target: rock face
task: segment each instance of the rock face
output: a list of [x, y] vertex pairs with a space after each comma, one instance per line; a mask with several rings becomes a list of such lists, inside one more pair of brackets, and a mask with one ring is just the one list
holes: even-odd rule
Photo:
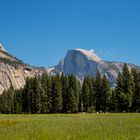
[[5, 49], [4, 49], [2, 45], [0, 45], [0, 94], [5, 90], [9, 89], [11, 85], [16, 89], [20, 89], [20, 88], [24, 87], [26, 78], [29, 77], [34, 77], [32, 76], [43, 74], [41, 73], [46, 72], [45, 68], [39, 68], [33, 67], [24, 63], [11, 55], [7, 53]]
[[[29, 77], [33, 77], [37, 75], [41, 75], [43, 73], [47, 73], [51, 75], [64, 72], [66, 74], [71, 74], [75, 75], [78, 79], [82, 81], [83, 80], [85, 76], [95, 76], [97, 71], [98, 70], [102, 75], [106, 75], [110, 82], [112, 87], [115, 87], [116, 78], [117, 78], [119, 72], [123, 72], [122, 71], [124, 64], [125, 63], [113, 62], [108, 62], [104, 61], [96, 55], [93, 51], [89, 51], [81, 49], [71, 50], [68, 51], [66, 56], [64, 59], [60, 60], [59, 64], [53, 67], [49, 68], [40, 68], [34, 67], [24, 63], [20, 60], [14, 57], [6, 51], [2, 45], [0, 43], [0, 94], [5, 90], [9, 89], [11, 85], [16, 89], [20, 89], [20, 88], [24, 87], [26, 78]], [[139, 70], [140, 70], [140, 67], [130, 64], [128, 64], [129, 68], [135, 68]]]
[[[63, 72], [66, 74], [71, 74], [75, 75], [78, 79], [82, 81], [83, 80], [85, 76], [93, 76], [93, 78], [96, 74], [97, 70], [103, 75], [106, 75], [110, 82], [112, 87], [115, 87], [116, 78], [117, 78], [119, 72], [123, 72], [122, 71], [124, 64], [125, 63], [114, 62], [110, 62], [104, 61], [96, 55], [93, 51], [89, 51], [82, 49], [78, 49], [74, 50], [69, 50], [67, 53], [66, 57], [60, 61], [60, 63], [54, 67], [53, 67], [47, 70], [50, 74], [54, 74], [60, 72], [60, 73]], [[139, 67], [131, 64], [127, 64], [130, 69], [133, 68], [140, 69]]]
[[6, 51], [0, 42], [0, 50], [6, 52]]

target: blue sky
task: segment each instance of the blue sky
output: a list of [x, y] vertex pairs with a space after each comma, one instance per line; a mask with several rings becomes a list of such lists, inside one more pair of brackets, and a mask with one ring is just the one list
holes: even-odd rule
[[65, 56], [67, 50], [77, 48], [94, 49], [97, 54], [103, 59], [110, 61], [117, 61], [128, 62], [140, 65], [140, 1], [138, 0], [0, 0], [0, 41], [10, 53], [21, 59], [26, 62], [36, 66], [51, 66], [57, 64], [59, 60]]

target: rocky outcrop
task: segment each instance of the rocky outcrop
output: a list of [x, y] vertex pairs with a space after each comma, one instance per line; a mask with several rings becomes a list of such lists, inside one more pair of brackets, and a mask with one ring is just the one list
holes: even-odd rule
[[24, 87], [26, 78], [28, 77], [32, 77], [36, 75], [42, 74], [44, 70], [39, 69], [35, 68], [31, 69], [25, 67], [19, 66], [21, 67], [15, 67], [8, 64], [6, 64], [2, 62], [0, 62], [0, 93], [1, 93], [5, 90], [9, 89], [11, 85], [16, 89], [20, 89], [20, 88]]
[[[14, 57], [6, 51], [2, 45], [0, 43], [0, 94], [5, 90], [9, 89], [11, 85], [16, 89], [20, 89], [20, 88], [24, 87], [26, 78], [29, 77], [33, 77], [37, 75], [42, 75], [42, 73], [47, 73], [51, 75], [55, 75], [56, 73], [60, 73], [64, 72], [66, 74], [72, 74], [76, 76], [80, 81], [83, 81], [84, 77], [88, 75], [89, 76], [95, 76], [97, 71], [98, 70], [102, 75], [106, 75], [110, 82], [112, 87], [115, 87], [116, 78], [117, 78], [119, 72], [123, 72], [122, 71], [124, 64], [125, 63], [114, 62], [110, 62], [104, 61], [100, 58], [91, 50], [89, 51], [81, 49], [71, 50], [68, 51], [66, 57], [59, 62], [59, 64], [53, 67], [49, 68], [39, 68], [31, 66]], [[128, 65], [130, 69], [135, 68], [139, 70], [140, 70], [140, 67], [130, 64], [128, 64]]]
[[44, 68], [39, 68], [33, 67], [27, 64], [26, 64], [19, 60], [14, 57], [6, 52], [4, 48], [3, 48], [1, 49], [0, 50], [0, 94], [5, 90], [9, 89], [11, 85], [16, 89], [20, 89], [20, 88], [24, 87], [26, 78], [29, 77], [34, 77], [36, 75], [40, 75], [44, 72], [46, 72], [46, 69]]
[[[60, 61], [60, 63], [54, 67], [50, 68], [49, 71], [50, 74], [54, 74], [59, 72], [63, 72], [66, 74], [71, 74], [75, 75], [81, 82], [83, 80], [85, 76], [95, 76], [97, 71], [99, 71], [102, 75], [106, 75], [106, 76], [109, 80], [112, 87], [115, 87], [116, 79], [118, 75], [119, 72], [123, 72], [122, 71], [124, 64], [125, 63], [117, 62], [110, 62], [104, 61], [96, 55], [93, 51], [89, 51], [82, 49], [78, 49], [74, 50], [69, 50], [67, 53], [66, 57]], [[140, 70], [140, 67], [130, 64], [126, 64], [128, 65], [130, 69], [135, 68], [139, 70]]]
[[0, 42], [0, 51], [6, 52], [6, 51], [2, 44]]

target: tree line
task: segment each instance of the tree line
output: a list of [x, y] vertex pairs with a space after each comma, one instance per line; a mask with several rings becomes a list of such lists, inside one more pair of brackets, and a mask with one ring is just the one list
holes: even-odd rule
[[25, 87], [19, 90], [16, 90], [11, 86], [9, 90], [3, 92], [0, 96], [0, 113], [13, 114], [19, 114], [23, 113], [32, 114], [38, 114], [61, 113], [71, 113], [86, 112], [90, 113], [99, 112], [140, 112], [140, 72], [134, 69], [130, 70], [127, 65], [124, 65], [123, 72], [119, 73], [118, 77], [116, 81], [116, 85], [115, 89], [111, 89], [111, 87], [109, 82], [105, 75], [103, 77], [98, 71], [95, 77], [86, 76], [81, 84], [73, 75], [64, 75], [63, 73], [60, 75], [58, 74], [54, 76], [48, 76], [47, 74], [43, 74], [42, 76], [30, 78], [27, 78]]

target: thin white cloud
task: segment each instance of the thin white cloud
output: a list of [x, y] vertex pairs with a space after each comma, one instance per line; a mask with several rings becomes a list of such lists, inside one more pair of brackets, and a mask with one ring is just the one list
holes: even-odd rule
[[102, 55], [113, 55], [113, 52], [109, 50], [103, 51], [104, 50], [100, 50], [96, 51], [97, 54], [101, 56]]
[[90, 51], [90, 52], [94, 53], [94, 50], [92, 49], [88, 51]]

